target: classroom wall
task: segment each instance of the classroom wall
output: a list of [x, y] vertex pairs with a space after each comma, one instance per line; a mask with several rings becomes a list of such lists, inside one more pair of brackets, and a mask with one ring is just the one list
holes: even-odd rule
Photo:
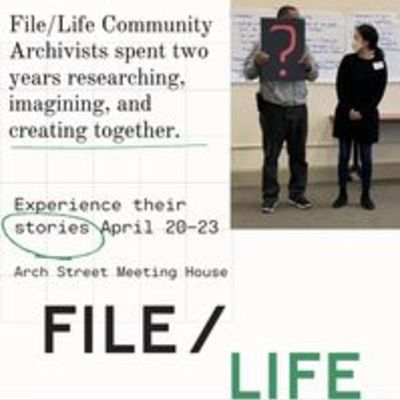
[[[254, 98], [258, 85], [233, 85], [232, 116], [232, 168], [234, 172], [245, 172], [259, 170], [262, 160], [262, 153], [260, 145], [260, 134]], [[310, 167], [330, 167], [336, 165], [337, 151], [336, 142], [331, 136], [331, 123], [328, 117], [333, 113], [336, 103], [336, 95], [334, 85], [328, 84], [309, 84], [309, 114], [310, 122], [308, 146], [308, 156]], [[232, 7], [251, 8], [277, 8], [288, 3], [296, 6], [303, 10], [332, 10], [347, 13], [357, 10], [395, 11], [400, 15], [400, 1], [386, 0], [351, 0], [347, 1], [323, 0], [296, 0], [292, 2], [284, 0], [233, 0]], [[382, 141], [375, 149], [376, 163], [382, 165], [400, 163], [400, 125], [384, 125], [382, 132]], [[382, 113], [400, 113], [400, 84], [390, 84], [386, 95], [380, 108]], [[287, 168], [287, 162], [285, 154], [281, 160], [282, 168]]]

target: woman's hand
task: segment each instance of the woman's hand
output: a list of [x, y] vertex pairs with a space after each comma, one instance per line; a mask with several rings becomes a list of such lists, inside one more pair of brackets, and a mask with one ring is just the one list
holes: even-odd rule
[[362, 114], [360, 112], [353, 109], [351, 109], [349, 115], [350, 120], [353, 121], [358, 121], [362, 120]]

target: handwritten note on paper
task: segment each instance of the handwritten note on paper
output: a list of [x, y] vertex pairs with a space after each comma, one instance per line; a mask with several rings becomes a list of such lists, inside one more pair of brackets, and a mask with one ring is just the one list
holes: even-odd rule
[[260, 42], [261, 36], [260, 23], [261, 17], [269, 17], [274, 15], [274, 11], [270, 10], [242, 10], [233, 14], [232, 19], [233, 19], [232, 36], [233, 49], [232, 62], [232, 81], [235, 83], [242, 83], [247, 82], [243, 73], [244, 62], [256, 43]]
[[306, 21], [306, 30], [307, 44], [309, 49], [317, 61], [320, 69], [319, 83], [329, 83], [334, 81], [336, 76], [338, 67], [346, 49], [346, 23], [341, 14], [337, 13], [309, 13], [305, 15]]

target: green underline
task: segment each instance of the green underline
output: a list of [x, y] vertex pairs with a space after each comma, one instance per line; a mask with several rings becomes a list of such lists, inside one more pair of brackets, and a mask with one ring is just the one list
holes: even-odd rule
[[91, 151], [114, 150], [124, 150], [147, 149], [170, 149], [191, 148], [195, 148], [206, 147], [209, 145], [205, 143], [193, 143], [191, 144], [182, 144], [160, 145], [148, 145], [126, 146], [61, 146], [39, 146], [19, 145], [15, 145], [11, 147], [14, 150], [26, 150], [57, 151]]

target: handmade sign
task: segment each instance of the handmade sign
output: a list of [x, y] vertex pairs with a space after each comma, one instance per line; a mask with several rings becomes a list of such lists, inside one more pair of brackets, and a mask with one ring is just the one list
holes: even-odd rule
[[261, 36], [262, 50], [270, 55], [269, 61], [263, 66], [261, 75], [263, 81], [291, 81], [304, 80], [306, 75], [305, 64], [299, 63], [305, 52], [305, 21], [300, 19], [292, 20], [281, 20], [269, 18], [261, 18]]

